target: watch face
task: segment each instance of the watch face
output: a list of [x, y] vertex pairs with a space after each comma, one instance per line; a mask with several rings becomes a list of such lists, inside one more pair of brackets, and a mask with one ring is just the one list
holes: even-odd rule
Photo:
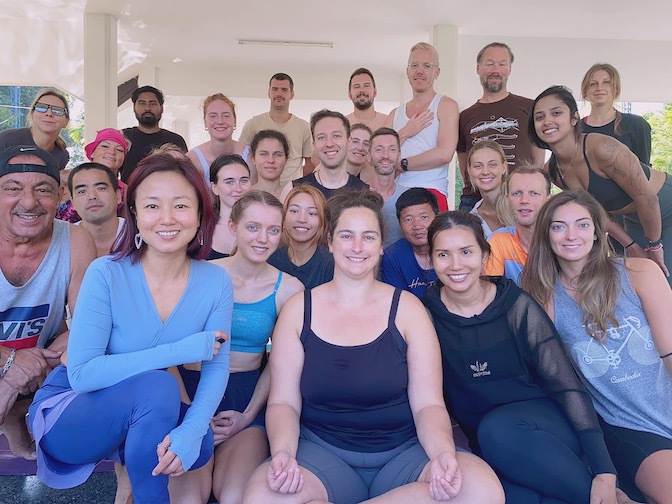
[[400, 164], [403, 171], [407, 171], [408, 169], [408, 161], [405, 157], [404, 159], [402, 159]]

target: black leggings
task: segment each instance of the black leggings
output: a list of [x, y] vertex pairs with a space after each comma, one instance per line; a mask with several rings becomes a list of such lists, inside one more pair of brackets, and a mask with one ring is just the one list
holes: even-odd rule
[[493, 468], [500, 478], [505, 491], [507, 504], [589, 504], [592, 478], [587, 465], [583, 460], [583, 455], [577, 434], [558, 405], [550, 397], [513, 403], [498, 407], [487, 414], [480, 422], [477, 433], [482, 456]]

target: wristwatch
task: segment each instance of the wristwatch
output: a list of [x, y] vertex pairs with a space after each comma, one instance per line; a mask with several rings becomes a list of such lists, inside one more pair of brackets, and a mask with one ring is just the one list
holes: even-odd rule
[[404, 159], [401, 159], [400, 165], [403, 172], [407, 172], [409, 170], [408, 163], [408, 159], [406, 158], [402, 158]]

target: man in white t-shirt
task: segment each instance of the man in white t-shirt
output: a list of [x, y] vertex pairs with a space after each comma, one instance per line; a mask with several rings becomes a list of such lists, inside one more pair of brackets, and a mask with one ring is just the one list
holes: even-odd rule
[[290, 153], [281, 178], [282, 185], [299, 178], [312, 172], [314, 167], [311, 161], [312, 149], [312, 139], [308, 122], [290, 113], [289, 108], [290, 102], [294, 97], [294, 83], [290, 76], [284, 73], [277, 73], [270, 78], [268, 96], [270, 100], [270, 108], [269, 112], [255, 116], [248, 120], [243, 127], [239, 140], [242, 143], [250, 145], [253, 138], [259, 131], [270, 129], [283, 133], [289, 141]]

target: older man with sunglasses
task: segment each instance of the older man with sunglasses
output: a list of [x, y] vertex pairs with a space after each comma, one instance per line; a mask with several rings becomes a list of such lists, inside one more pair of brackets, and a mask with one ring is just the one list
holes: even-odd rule
[[46, 88], [39, 91], [30, 107], [30, 111], [27, 115], [29, 127], [7, 130], [0, 132], [0, 151], [12, 146], [21, 145], [36, 146], [48, 152], [56, 159], [59, 169], [64, 169], [68, 163], [69, 157], [65, 142], [60, 136], [61, 129], [67, 127], [69, 120], [69, 110], [67, 101], [64, 95], [52, 89]]

